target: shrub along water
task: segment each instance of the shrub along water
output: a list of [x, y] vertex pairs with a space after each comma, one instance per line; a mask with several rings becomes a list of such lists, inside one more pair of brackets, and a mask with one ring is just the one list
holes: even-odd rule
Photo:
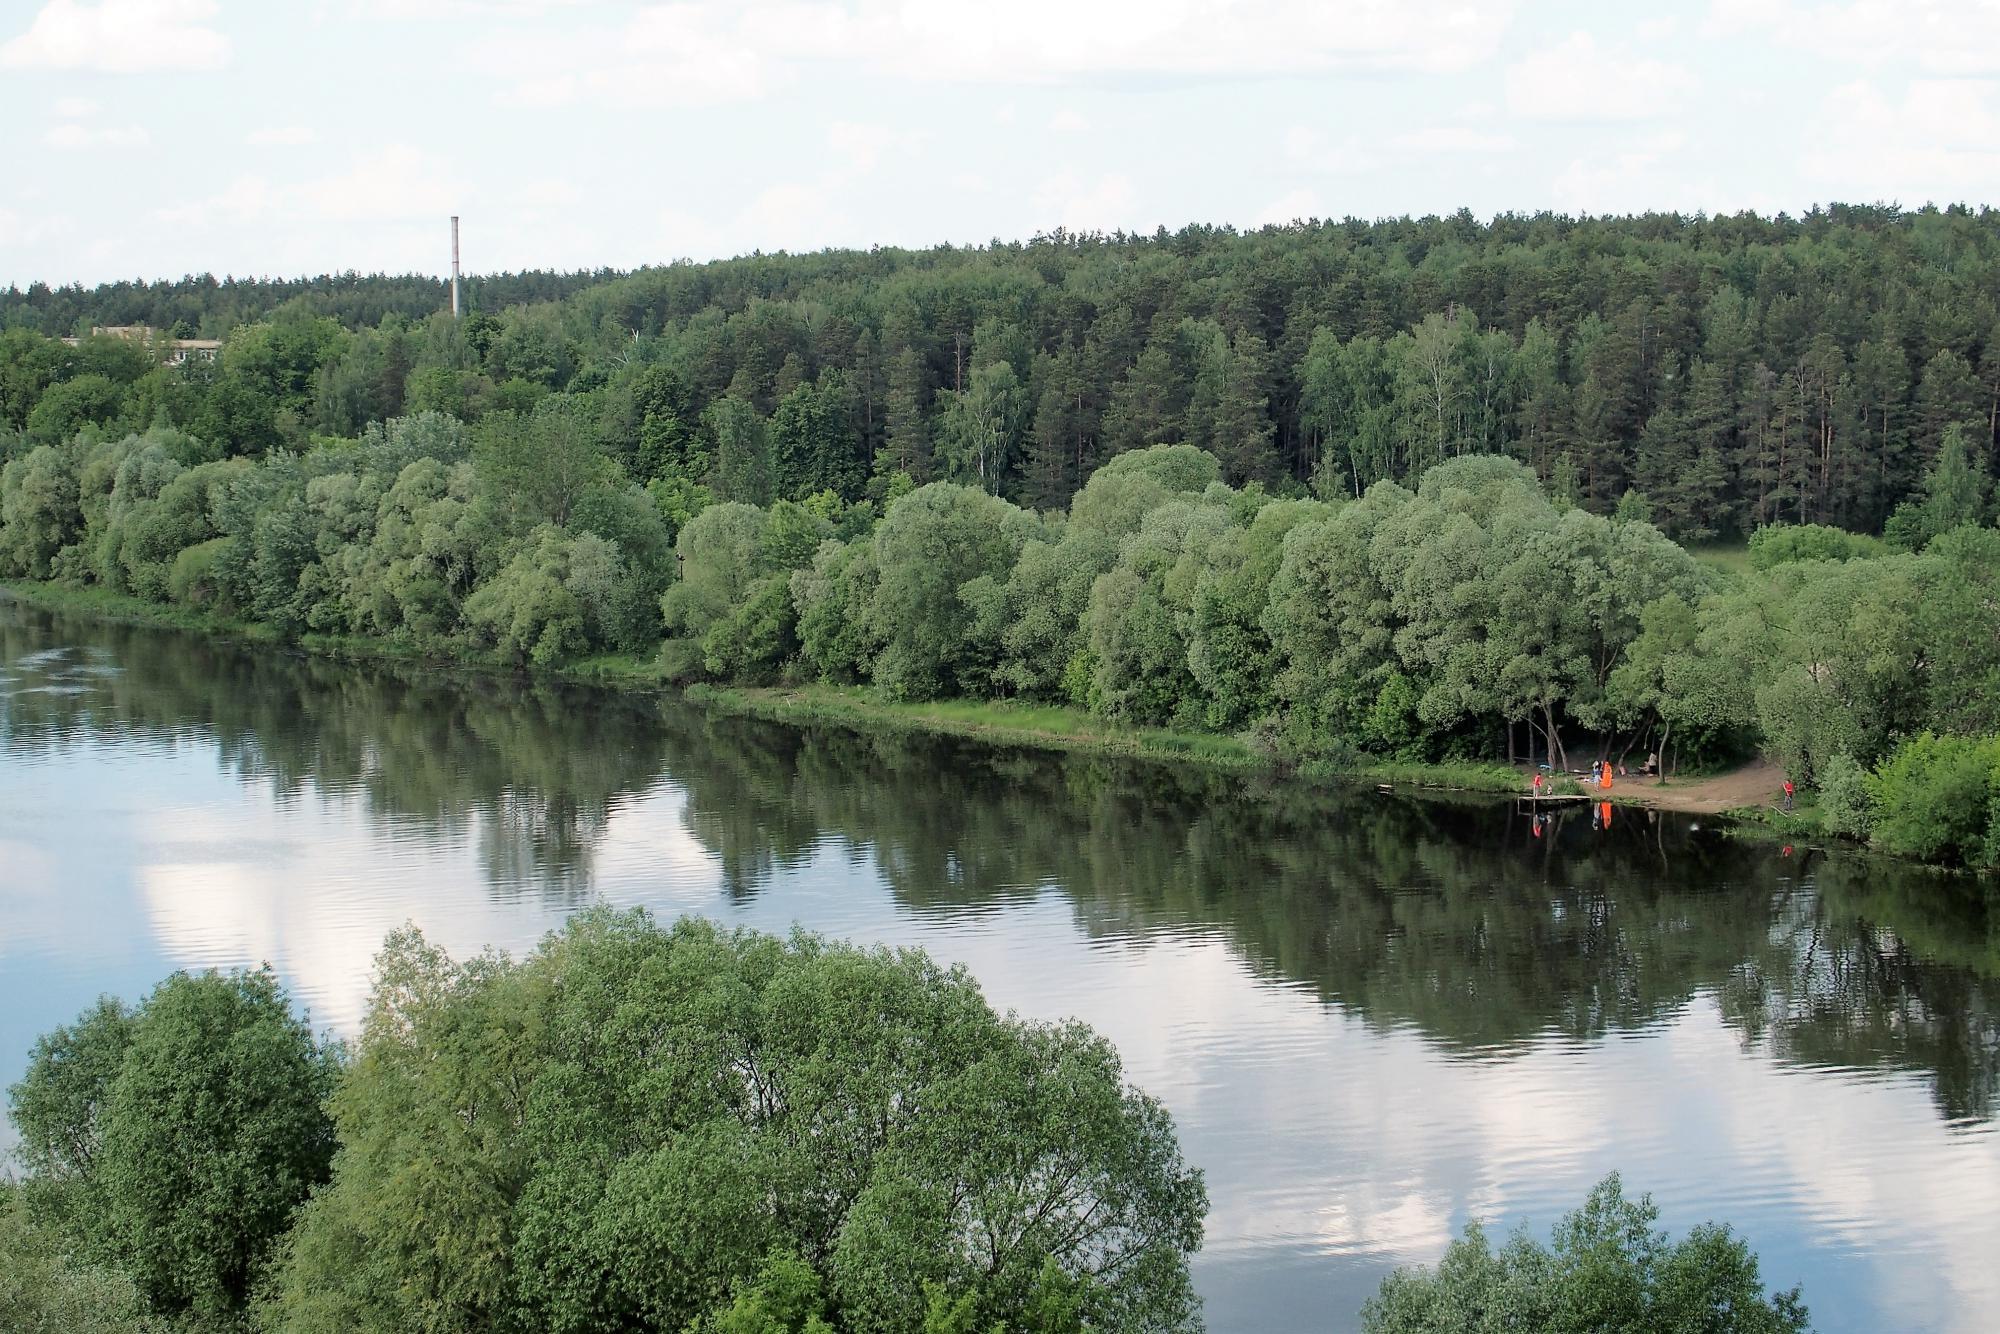
[[1677, 1242], [1657, 1227], [1658, 1211], [1648, 1197], [1628, 1201], [1615, 1173], [1593, 1189], [1585, 1204], [1556, 1224], [1551, 1245], [1545, 1246], [1522, 1229], [1496, 1251], [1476, 1222], [1451, 1246], [1435, 1269], [1404, 1270], [1391, 1276], [1363, 1311], [1366, 1334], [1416, 1334], [1528, 1330], [1549, 1334], [1591, 1334], [1607, 1330], [1704, 1331], [1731, 1334], [1798, 1334], [1810, 1327], [1799, 1289], [1766, 1293], [1755, 1254], [1725, 1226], [1702, 1223]]

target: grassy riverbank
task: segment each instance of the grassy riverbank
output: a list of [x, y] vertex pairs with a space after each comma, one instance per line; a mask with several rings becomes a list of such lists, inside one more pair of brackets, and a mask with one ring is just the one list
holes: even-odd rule
[[[695, 685], [678, 689], [665, 679], [656, 657], [605, 653], [529, 675], [623, 690], [670, 693], [715, 712], [800, 725], [833, 725], [852, 729], [964, 737], [993, 744], [1184, 763], [1237, 771], [1275, 771], [1292, 767], [1240, 736], [1121, 726], [1077, 709], [1001, 700], [894, 701], [864, 687], [813, 683], [766, 687]], [[0, 584], [0, 597], [46, 610], [101, 620], [207, 634], [257, 645], [289, 648], [344, 660], [422, 662], [485, 673], [520, 674], [522, 669], [502, 656], [462, 650], [441, 654], [396, 642], [363, 636], [310, 634], [290, 642], [268, 625], [138, 599], [97, 587], [18, 581]], [[1503, 765], [1475, 763], [1428, 764], [1386, 761], [1345, 766], [1311, 763], [1294, 769], [1301, 778], [1502, 794], [1520, 790], [1521, 776]]]

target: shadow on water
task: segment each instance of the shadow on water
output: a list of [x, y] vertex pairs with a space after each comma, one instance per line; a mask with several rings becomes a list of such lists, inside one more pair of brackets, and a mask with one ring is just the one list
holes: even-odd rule
[[1195, 931], [1222, 936], [1258, 969], [1380, 1027], [1414, 1027], [1445, 1052], [1468, 1059], [1498, 1059], [1552, 1035], [1583, 1041], [1657, 1025], [1708, 993], [1739, 1037], [1802, 1065], [1918, 1071], [1947, 1119], [1990, 1120], [2000, 1089], [2000, 921], [1986, 886], [1867, 856], [1783, 853], [1672, 817], [1623, 810], [1602, 830], [1579, 809], [1541, 829], [1505, 802], [1391, 797], [1151, 765], [723, 718], [647, 697], [493, 680], [398, 665], [351, 665], [146, 629], [71, 622], [0, 605], [0, 755], [104, 742], [213, 746], [229, 771], [289, 802], [316, 792], [354, 794], [375, 821], [426, 836], [474, 837], [491, 893], [580, 902], [592, 889], [594, 855], [618, 807], [663, 783], [686, 793], [683, 818], [739, 902], [832, 846], [873, 865], [907, 912], [961, 917], [994, 912], [1052, 888], [1066, 895], [1085, 932], [1105, 937]]

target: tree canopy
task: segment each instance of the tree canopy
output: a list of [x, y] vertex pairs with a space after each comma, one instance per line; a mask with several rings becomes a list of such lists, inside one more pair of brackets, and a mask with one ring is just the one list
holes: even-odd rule
[[1616, 1173], [1595, 1187], [1584, 1204], [1557, 1223], [1549, 1246], [1520, 1229], [1496, 1250], [1476, 1222], [1451, 1245], [1435, 1269], [1402, 1270], [1390, 1277], [1362, 1313], [1367, 1334], [1486, 1334], [1529, 1329], [1555, 1334], [1593, 1334], [1609, 1330], [1710, 1332], [1714, 1334], [1796, 1334], [1810, 1327], [1798, 1288], [1768, 1294], [1754, 1252], [1725, 1226], [1702, 1223], [1677, 1242], [1657, 1226], [1658, 1210], [1647, 1196], [1628, 1201]]

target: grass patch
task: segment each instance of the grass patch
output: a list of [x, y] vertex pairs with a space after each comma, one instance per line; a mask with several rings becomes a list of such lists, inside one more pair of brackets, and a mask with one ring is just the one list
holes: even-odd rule
[[1367, 763], [1337, 775], [1395, 785], [1521, 795], [1528, 790], [1528, 781], [1518, 771], [1500, 764], [1480, 762], [1442, 762], [1437, 764], [1384, 761]]
[[1860, 846], [1828, 829], [1812, 792], [1800, 791], [1792, 811], [1787, 812], [1774, 802], [1735, 808], [1723, 813], [1730, 822], [1733, 831], [1747, 836], [1755, 834], [1789, 842], [1838, 844], [1848, 847]]
[[0, 598], [45, 610], [80, 614], [108, 622], [143, 625], [215, 634], [270, 643], [280, 642], [282, 637], [268, 625], [223, 617], [197, 609], [151, 602], [97, 586], [82, 586], [49, 582], [11, 582], [0, 585]]
[[814, 684], [764, 688], [697, 685], [687, 688], [686, 698], [721, 711], [792, 723], [828, 723], [866, 730], [872, 728], [971, 737], [993, 743], [1082, 752], [1178, 759], [1233, 768], [1254, 768], [1269, 762], [1240, 737], [1127, 727], [1063, 706], [996, 700], [895, 701], [864, 687]]
[[1737, 541], [1689, 548], [1689, 553], [1698, 563], [1733, 576], [1747, 577], [1755, 573], [1750, 557], [1747, 541]]

